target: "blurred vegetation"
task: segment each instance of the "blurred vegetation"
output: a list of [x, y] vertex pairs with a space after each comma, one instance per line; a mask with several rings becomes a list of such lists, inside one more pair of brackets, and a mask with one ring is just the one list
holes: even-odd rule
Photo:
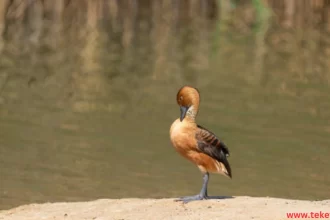
[[[293, 74], [303, 80], [319, 79], [323, 82], [329, 82], [330, 54], [329, 36], [330, 28], [330, 0], [183, 0], [179, 1], [167, 0], [56, 0], [2, 0], [0, 7], [0, 67], [1, 71], [0, 92], [5, 92], [9, 81], [21, 88], [38, 86], [38, 92], [52, 97], [77, 98], [88, 99], [89, 96], [101, 98], [114, 89], [111, 93], [119, 94], [114, 85], [118, 86], [119, 90], [123, 86], [143, 87], [150, 84], [149, 80], [181, 84], [185, 82], [207, 84], [199, 76], [204, 72], [215, 68], [212, 63], [216, 60], [231, 60], [230, 54], [238, 55], [229, 62], [221, 63], [223, 69], [229, 69], [238, 76], [244, 67], [244, 62], [253, 62], [254, 67], [246, 76], [247, 81], [254, 84], [260, 84], [269, 78], [264, 68], [271, 69], [271, 75], [283, 74], [283, 70], [270, 68], [283, 59], [287, 60], [286, 74]], [[246, 44], [246, 40], [253, 42], [253, 49]], [[234, 66], [240, 61], [239, 70], [229, 66]]]

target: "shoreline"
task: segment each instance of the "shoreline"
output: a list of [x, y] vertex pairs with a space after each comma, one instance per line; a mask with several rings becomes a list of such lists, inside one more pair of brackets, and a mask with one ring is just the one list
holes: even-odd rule
[[329, 213], [328, 219], [330, 219], [330, 200], [316, 201], [283, 199], [267, 197], [255, 197], [239, 196], [235, 197], [222, 199], [214, 199], [201, 201], [197, 201], [186, 204], [179, 202], [175, 202], [173, 198], [167, 199], [140, 199], [136, 198], [116, 199], [101, 199], [92, 201], [80, 202], [64, 202], [23, 205], [12, 209], [0, 211], [0, 219], [12, 220], [59, 219], [81, 220], [86, 219], [102, 220], [105, 219], [123, 219], [127, 220], [132, 219], [142, 219], [146, 220], [161, 219], [181, 219], [185, 220], [196, 219], [231, 219], [235, 220], [244, 219], [288, 219], [288, 213], [307, 213], [311, 218], [311, 212], [316, 213], [323, 213], [323, 219], [325, 219], [324, 214]]

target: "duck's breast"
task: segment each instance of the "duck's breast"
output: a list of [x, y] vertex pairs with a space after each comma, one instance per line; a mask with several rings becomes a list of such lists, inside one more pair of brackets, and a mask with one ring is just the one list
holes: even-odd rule
[[187, 125], [187, 123], [183, 122], [180, 121], [180, 119], [176, 119], [178, 120], [174, 121], [170, 129], [170, 138], [172, 143], [176, 150], [180, 152], [181, 154], [191, 150], [194, 150], [196, 148], [197, 144], [195, 137], [195, 131], [194, 127]]

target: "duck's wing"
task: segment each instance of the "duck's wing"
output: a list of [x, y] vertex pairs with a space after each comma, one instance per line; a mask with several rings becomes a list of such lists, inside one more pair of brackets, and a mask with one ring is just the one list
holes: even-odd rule
[[232, 177], [231, 169], [228, 161], [227, 158], [229, 155], [229, 151], [227, 147], [221, 140], [217, 138], [215, 134], [199, 125], [198, 124], [196, 133], [197, 145], [198, 149], [202, 152], [213, 158], [224, 165], [227, 171], [228, 177]]

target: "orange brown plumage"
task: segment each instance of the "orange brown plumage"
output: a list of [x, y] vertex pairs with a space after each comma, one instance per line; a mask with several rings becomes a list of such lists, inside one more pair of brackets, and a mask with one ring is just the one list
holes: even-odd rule
[[200, 194], [195, 196], [182, 198], [180, 201], [187, 202], [195, 200], [207, 199], [207, 187], [209, 172], [222, 174], [231, 178], [232, 175], [230, 166], [227, 158], [229, 155], [229, 151], [225, 144], [210, 131], [196, 124], [195, 119], [198, 113], [199, 108], [200, 96], [198, 90], [192, 87], [184, 86], [179, 91], [177, 94], [177, 102], [180, 107], [181, 115], [180, 113], [180, 118], [174, 121], [170, 129], [170, 138], [173, 146], [181, 155], [198, 166], [198, 167], [204, 175], [204, 183]]

